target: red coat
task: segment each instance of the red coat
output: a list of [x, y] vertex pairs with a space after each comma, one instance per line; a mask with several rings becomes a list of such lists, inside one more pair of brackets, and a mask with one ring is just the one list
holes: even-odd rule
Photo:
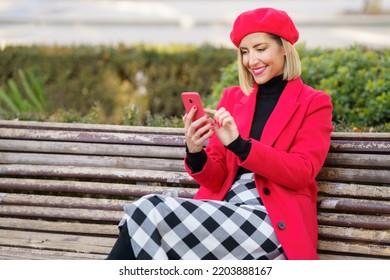
[[[214, 133], [206, 147], [207, 161], [202, 171], [192, 174], [191, 170], [186, 166], [188, 173], [201, 185], [194, 199], [202, 199], [223, 200], [231, 186], [239, 166], [243, 167], [254, 172], [256, 186], [269, 215], [277, 236], [283, 247], [288, 259], [319, 259], [316, 250], [318, 238], [318, 229], [316, 208], [317, 194], [317, 185], [315, 180], [326, 158], [330, 144], [330, 135], [333, 130], [332, 121], [332, 105], [329, 96], [325, 93], [314, 89], [304, 84], [301, 79], [296, 79], [288, 82], [280, 98], [263, 131], [260, 141], [252, 140], [252, 147], [246, 160], [242, 161], [233, 153], [225, 148]], [[232, 115], [236, 122], [241, 136], [248, 139], [255, 108], [257, 85], [249, 96], [245, 95], [237, 85], [225, 90], [218, 106], [226, 108]]]

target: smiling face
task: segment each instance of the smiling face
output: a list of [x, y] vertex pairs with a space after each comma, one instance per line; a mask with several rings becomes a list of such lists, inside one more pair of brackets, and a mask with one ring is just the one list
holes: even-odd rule
[[243, 38], [239, 46], [243, 65], [251, 74], [257, 84], [263, 84], [267, 82], [271, 79], [283, 73], [285, 60], [285, 53], [283, 48], [270, 34], [264, 33], [252, 33]]

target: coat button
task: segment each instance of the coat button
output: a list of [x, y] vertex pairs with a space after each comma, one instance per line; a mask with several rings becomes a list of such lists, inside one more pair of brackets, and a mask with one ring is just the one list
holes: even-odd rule
[[269, 188], [265, 187], [264, 189], [263, 187], [263, 193], [266, 195], [270, 195], [270, 191]]
[[278, 227], [280, 230], [284, 230], [286, 227], [285, 223], [283, 221], [279, 221], [281, 222], [278, 222]]

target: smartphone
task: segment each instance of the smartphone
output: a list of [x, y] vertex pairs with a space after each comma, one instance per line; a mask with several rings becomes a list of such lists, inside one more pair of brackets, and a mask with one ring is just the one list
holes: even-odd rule
[[186, 113], [189, 113], [191, 109], [195, 106], [197, 107], [197, 109], [196, 113], [193, 118], [193, 122], [194, 121], [200, 118], [205, 115], [201, 99], [199, 93], [195, 92], [184, 92], [180, 95], [182, 96], [182, 101], [184, 105]]

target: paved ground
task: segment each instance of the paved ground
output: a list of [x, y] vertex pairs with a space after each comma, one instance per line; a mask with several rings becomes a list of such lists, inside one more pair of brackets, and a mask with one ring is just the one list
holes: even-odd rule
[[390, 0], [382, 0], [383, 13], [378, 15], [362, 15], [363, 0], [200, 0], [170, 0], [150, 1], [102, 0], [0, 0], [0, 48], [13, 44], [58, 44], [63, 45], [86, 44], [107, 45], [143, 43], [159, 44], [182, 43], [200, 44], [205, 43], [232, 46], [229, 40], [229, 32], [233, 21], [238, 14], [245, 10], [255, 8], [260, 4], [286, 10], [296, 23], [301, 34], [300, 42], [305, 42], [308, 47], [342, 47], [357, 43], [379, 48], [390, 47]]

